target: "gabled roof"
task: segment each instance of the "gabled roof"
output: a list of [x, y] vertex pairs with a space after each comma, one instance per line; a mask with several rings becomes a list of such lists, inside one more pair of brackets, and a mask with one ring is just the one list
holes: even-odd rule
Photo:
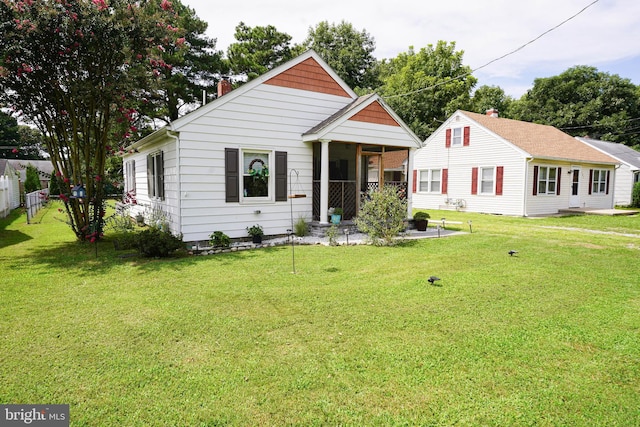
[[633, 149], [623, 144], [599, 140], [583, 137], [575, 137], [579, 140], [607, 154], [621, 162], [626, 164], [635, 170], [640, 170], [640, 152]]
[[571, 161], [593, 163], [618, 164], [615, 159], [583, 143], [552, 126], [496, 117], [465, 111], [459, 112], [498, 136], [522, 150], [532, 157], [542, 159]]
[[310, 141], [319, 140], [342, 124], [349, 120], [399, 127], [403, 129], [414, 141], [417, 148], [421, 146], [421, 141], [393, 110], [387, 105], [379, 95], [375, 94], [368, 94], [355, 99], [350, 103], [310, 129], [303, 133], [303, 141]]
[[264, 84], [312, 91], [354, 99], [359, 97], [314, 50], [309, 50], [304, 53], [231, 91], [224, 95], [181, 117], [164, 127], [131, 144], [127, 149], [137, 148], [162, 138], [167, 134], [171, 134], [200, 117], [234, 99], [250, 91], [259, 85]]

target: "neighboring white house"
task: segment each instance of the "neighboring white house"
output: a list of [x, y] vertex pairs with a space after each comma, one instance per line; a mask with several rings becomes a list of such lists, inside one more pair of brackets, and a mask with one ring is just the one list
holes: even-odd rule
[[4, 159], [0, 159], [0, 218], [4, 218], [9, 214], [11, 210], [18, 208], [20, 205], [20, 194], [19, 175], [8, 160]]
[[413, 208], [432, 209], [455, 208], [467, 211], [522, 216], [554, 214], [560, 210], [572, 207], [613, 208], [612, 182], [616, 160], [553, 127], [503, 118], [499, 118], [496, 110], [489, 110], [486, 115], [458, 110], [426, 140], [423, 147], [415, 154], [413, 172]]
[[614, 204], [622, 206], [630, 205], [631, 201], [633, 186], [640, 181], [640, 152], [637, 151], [623, 144], [597, 140], [589, 138], [576, 137], [581, 141], [616, 159], [621, 164], [616, 169], [615, 174], [614, 197]]
[[[232, 238], [247, 237], [246, 227], [259, 223], [267, 235], [285, 234], [299, 218], [327, 223], [329, 207], [343, 207], [345, 219], [353, 218], [358, 210], [362, 192], [371, 187], [367, 177], [369, 158], [390, 151], [401, 150], [407, 153], [410, 162], [421, 141], [381, 98], [375, 94], [358, 97], [315, 52], [309, 51], [232, 91], [228, 82], [222, 81], [217, 99], [129, 146], [123, 159], [126, 191], [134, 192], [137, 204], [131, 207], [131, 215], [161, 211], [168, 217], [173, 233], [182, 233], [184, 241], [206, 241], [213, 231], [222, 231]], [[384, 181], [383, 175], [376, 184]]]

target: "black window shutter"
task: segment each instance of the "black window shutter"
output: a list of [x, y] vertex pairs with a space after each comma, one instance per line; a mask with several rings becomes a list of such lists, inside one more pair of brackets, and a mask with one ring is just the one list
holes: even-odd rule
[[609, 192], [610, 174], [611, 171], [607, 169], [606, 180], [606, 193], [608, 196]]
[[239, 181], [240, 177], [239, 164], [239, 149], [225, 148], [225, 202], [239, 202]]
[[153, 197], [155, 195], [154, 186], [154, 177], [153, 170], [154, 172], [153, 162], [153, 158], [151, 155], [147, 155], [146, 162], [147, 160], [147, 193], [149, 198]]
[[534, 166], [533, 181], [533, 195], [535, 196], [537, 195], [538, 175], [538, 166]]
[[560, 167], [558, 167], [556, 177], [557, 175], [556, 190], [556, 195], [560, 195], [561, 188], [561, 184], [562, 168]]
[[275, 201], [287, 201], [287, 152], [275, 151]]
[[156, 164], [154, 170], [155, 168], [156, 180], [156, 196], [162, 200], [164, 200], [164, 160], [163, 153], [161, 150], [155, 157]]
[[590, 169], [589, 178], [589, 183], [588, 194], [591, 195], [592, 193], [593, 175], [593, 169]]

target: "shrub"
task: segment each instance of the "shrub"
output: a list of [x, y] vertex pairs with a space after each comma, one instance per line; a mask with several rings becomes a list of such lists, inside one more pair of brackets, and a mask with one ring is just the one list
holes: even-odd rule
[[136, 246], [142, 255], [146, 257], [167, 257], [171, 255], [177, 250], [184, 246], [181, 236], [179, 237], [175, 236], [169, 232], [160, 229], [155, 227], [151, 227], [140, 232], [136, 236]]
[[303, 217], [300, 217], [294, 225], [294, 232], [296, 236], [301, 237], [307, 236], [309, 233], [309, 226], [308, 224]]
[[261, 226], [257, 224], [250, 227], [246, 227], [246, 229], [249, 235], [253, 237], [254, 236], [263, 236], [264, 232], [262, 226]]
[[393, 244], [393, 239], [401, 233], [406, 228], [405, 221], [407, 210], [407, 202], [401, 198], [397, 188], [389, 185], [380, 190], [369, 193], [367, 201], [365, 200], [355, 221], [359, 230], [367, 234], [374, 244], [379, 245], [389, 245]]
[[215, 231], [209, 236], [210, 238], [210, 242], [211, 246], [218, 247], [222, 247], [226, 248], [230, 246], [230, 240], [229, 236], [224, 233], [220, 231]]
[[413, 217], [414, 221], [420, 221], [427, 220], [431, 217], [430, 216], [427, 212], [421, 211], [417, 211], [419, 212], [414, 213]]
[[640, 208], [640, 182], [636, 182], [634, 186], [632, 191], [632, 195], [631, 206], [636, 208]]
[[336, 246], [338, 245], [337, 241], [338, 231], [338, 227], [334, 224], [332, 224], [329, 228], [326, 233], [326, 235], [329, 240], [329, 245], [332, 246]]

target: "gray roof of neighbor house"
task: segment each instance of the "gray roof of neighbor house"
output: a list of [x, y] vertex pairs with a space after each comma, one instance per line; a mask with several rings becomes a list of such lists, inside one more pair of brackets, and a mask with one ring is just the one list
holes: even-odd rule
[[601, 152], [552, 126], [490, 116], [472, 112], [460, 111], [466, 116], [475, 121], [487, 129], [521, 149], [530, 155], [537, 158], [553, 159], [594, 163], [618, 164], [616, 160], [608, 155]]
[[608, 154], [621, 162], [628, 164], [633, 169], [640, 169], [640, 152], [633, 149], [623, 144], [599, 140], [583, 137], [577, 137], [577, 139], [598, 149]]

